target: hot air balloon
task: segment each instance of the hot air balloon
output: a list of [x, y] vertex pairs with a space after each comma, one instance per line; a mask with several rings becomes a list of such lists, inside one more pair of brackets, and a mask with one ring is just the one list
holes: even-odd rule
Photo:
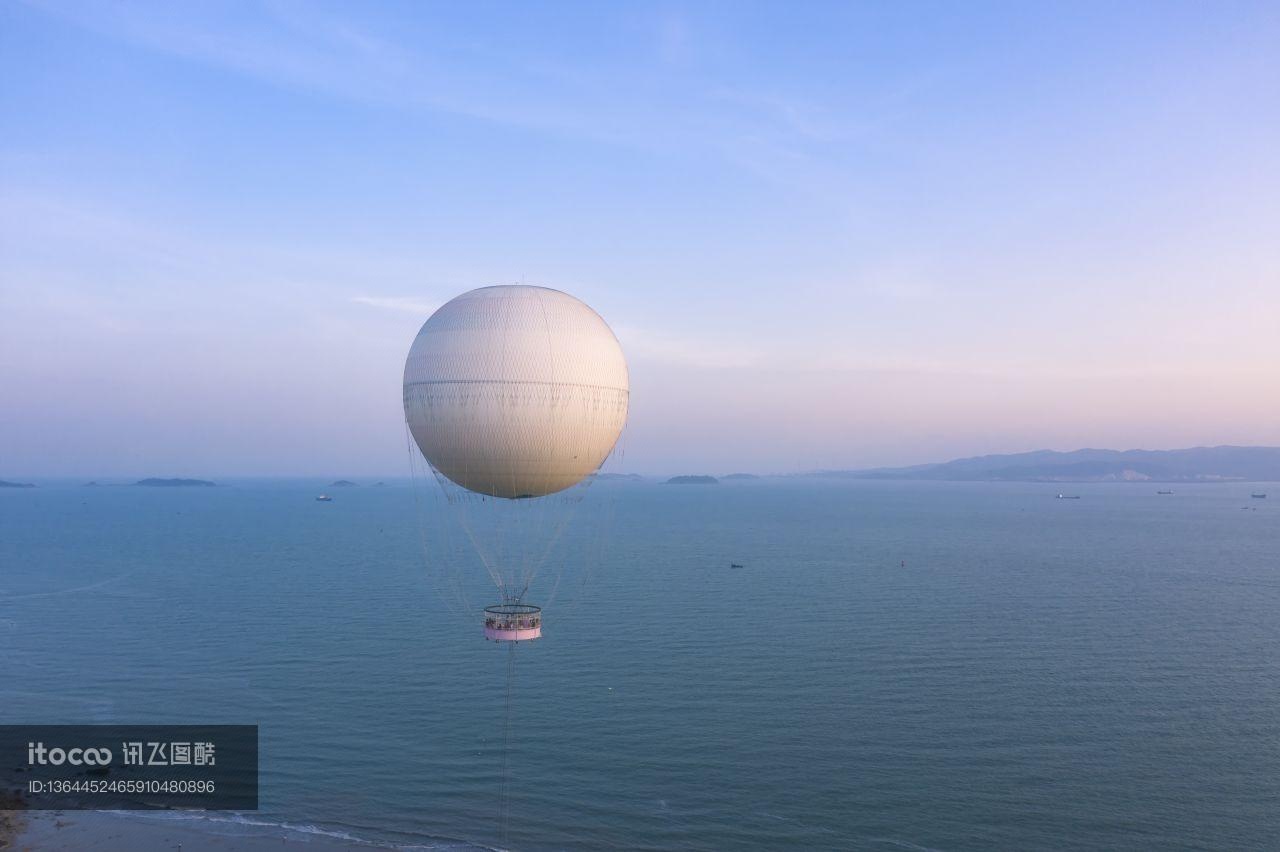
[[[408, 433], [439, 484], [440, 490], [496, 587], [498, 601], [484, 608], [484, 637], [503, 643], [536, 639], [542, 635], [542, 612], [527, 600], [536, 581], [550, 572], [556, 589], [564, 557], [556, 547], [597, 472], [617, 446], [628, 416], [629, 373], [621, 347], [605, 320], [583, 302], [563, 292], [538, 286], [486, 286], [457, 296], [437, 310], [423, 325], [409, 351], [404, 370], [403, 401]], [[454, 588], [465, 596], [465, 580]]]

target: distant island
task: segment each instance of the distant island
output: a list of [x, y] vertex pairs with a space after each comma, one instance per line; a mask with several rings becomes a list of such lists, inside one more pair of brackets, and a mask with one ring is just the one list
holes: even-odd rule
[[702, 475], [682, 475], [673, 477], [667, 480], [666, 484], [689, 485], [695, 485], [718, 484], [719, 480], [712, 476]]
[[197, 479], [173, 478], [148, 478], [136, 482], [134, 485], [148, 487], [214, 487], [216, 483], [209, 481]]
[[761, 478], [758, 475], [747, 473], [733, 473], [722, 477], [723, 480], [757, 480]]
[[1017, 454], [979, 456], [940, 463], [906, 467], [845, 471], [823, 471], [805, 475], [866, 479], [964, 481], [1099, 482], [1189, 482], [1280, 481], [1280, 447], [1251, 447], [1219, 446], [1168, 450], [1129, 450], [1083, 449], [1070, 452], [1043, 450]]
[[357, 487], [357, 483], [351, 481], [345, 480], [337, 480], [339, 481], [332, 482], [329, 487]]
[[32, 483], [22, 483], [0, 480], [0, 487], [11, 488], [33, 488], [36, 486]]

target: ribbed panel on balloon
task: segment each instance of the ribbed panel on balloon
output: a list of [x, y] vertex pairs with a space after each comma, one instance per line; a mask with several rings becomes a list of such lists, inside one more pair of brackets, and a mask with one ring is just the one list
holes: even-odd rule
[[628, 399], [626, 390], [578, 385], [523, 382], [445, 382], [418, 382], [405, 387], [405, 405], [409, 427], [417, 445], [430, 447], [429, 462], [450, 481], [477, 493], [511, 499], [542, 497], [571, 487], [599, 468], [612, 450], [626, 420]]

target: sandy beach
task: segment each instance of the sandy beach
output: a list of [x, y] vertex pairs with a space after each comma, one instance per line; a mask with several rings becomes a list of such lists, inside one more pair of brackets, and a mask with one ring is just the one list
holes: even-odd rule
[[259, 852], [299, 849], [327, 852], [415, 847], [394, 847], [303, 830], [197, 818], [186, 820], [129, 813], [86, 811], [0, 811], [0, 849], [16, 852], [139, 852], [143, 850], [181, 850], [185, 852]]

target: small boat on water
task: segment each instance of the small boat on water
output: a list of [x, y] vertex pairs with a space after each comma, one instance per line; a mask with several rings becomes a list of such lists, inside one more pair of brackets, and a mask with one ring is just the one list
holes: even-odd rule
[[731, 563], [730, 565], [731, 569], [742, 569], [744, 566], [741, 564], [735, 563]]
[[332, 502], [333, 498], [328, 495], [322, 494], [315, 497], [316, 502]]
[[1251, 497], [1255, 499], [1265, 499], [1268, 495], [1265, 493], [1251, 493]]
[[1158, 490], [1157, 493], [1159, 495], [1171, 495], [1175, 494], [1173, 490]]
[[1062, 493], [1058, 493], [1056, 499], [1080, 499], [1080, 495], [1065, 495]]

